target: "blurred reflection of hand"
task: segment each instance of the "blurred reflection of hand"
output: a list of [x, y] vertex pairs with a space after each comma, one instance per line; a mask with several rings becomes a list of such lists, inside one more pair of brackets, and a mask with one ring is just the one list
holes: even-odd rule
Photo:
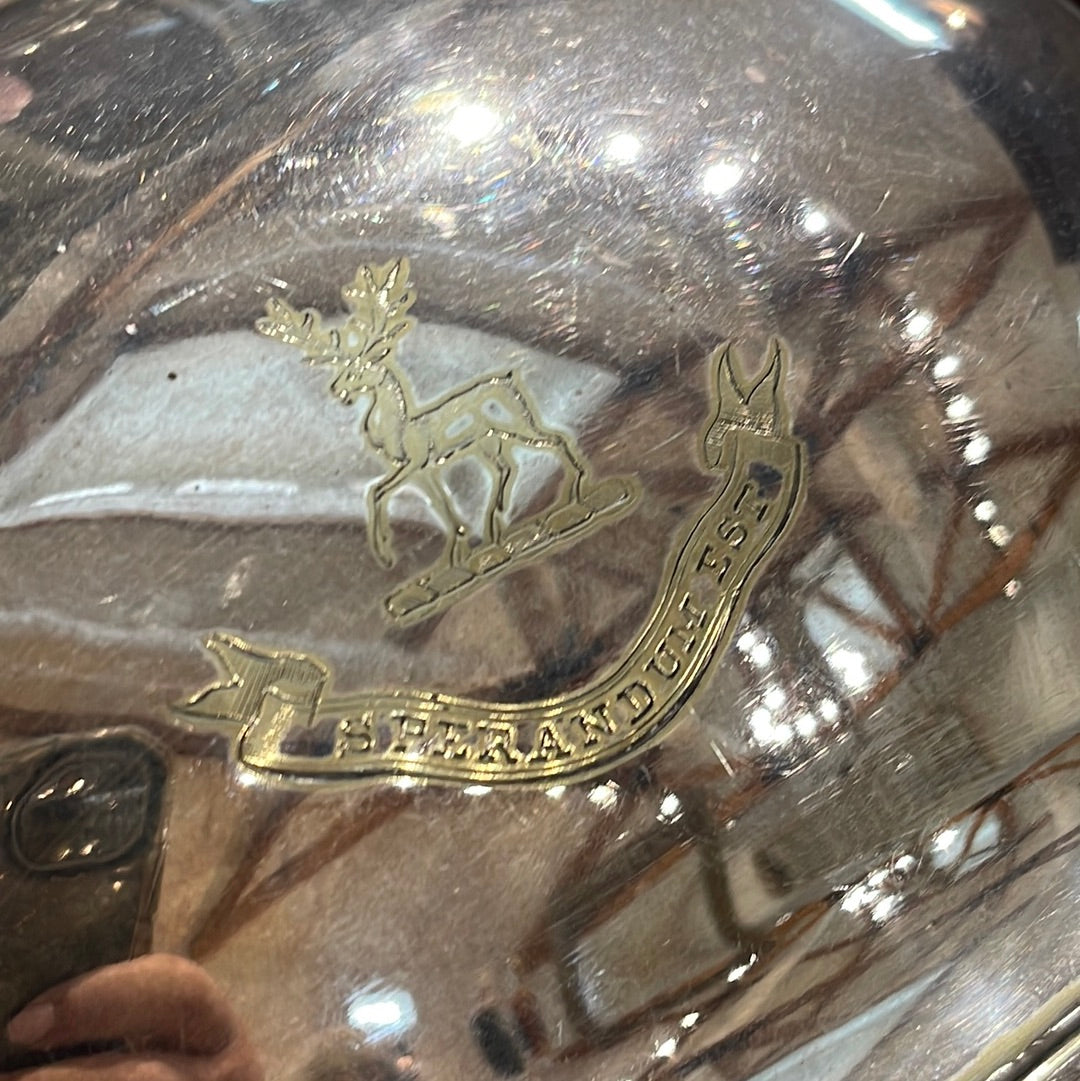
[[119, 1043], [129, 1048], [66, 1060], [6, 1077], [29, 1081], [263, 1081], [264, 1073], [256, 1054], [223, 993], [200, 966], [177, 956], [154, 954], [94, 971], [43, 993], [9, 1023], [9, 1040], [31, 1050], [57, 1051], [77, 1045]]

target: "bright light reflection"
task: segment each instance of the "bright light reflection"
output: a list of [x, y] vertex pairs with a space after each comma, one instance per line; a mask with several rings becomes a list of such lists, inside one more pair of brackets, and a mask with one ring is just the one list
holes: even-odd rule
[[502, 128], [502, 121], [498, 114], [488, 106], [478, 103], [460, 105], [450, 116], [447, 126], [447, 131], [463, 145], [474, 145], [490, 138]]
[[978, 464], [984, 461], [988, 456], [992, 447], [990, 439], [984, 434], [980, 434], [973, 437], [964, 448], [963, 457], [968, 464]]
[[968, 24], [968, 14], [963, 8], [958, 8], [950, 12], [946, 19], [946, 23], [950, 30], [959, 31], [965, 29]]
[[794, 734], [792, 728], [788, 725], [775, 723], [773, 712], [762, 706], [752, 710], [749, 720], [751, 732], [755, 740], [764, 745], [783, 745], [789, 743], [792, 739]]
[[939, 359], [935, 364], [933, 370], [933, 375], [936, 381], [944, 381], [952, 378], [956, 376], [961, 366], [961, 361], [959, 357], [955, 355], [948, 355]]
[[692, 1012], [683, 1017], [680, 1022], [680, 1026], [685, 1029], [689, 1029], [696, 1025], [700, 1018], [700, 1013], [696, 1012]]
[[991, 522], [996, 516], [998, 512], [998, 508], [995, 502], [991, 500], [985, 500], [977, 504], [974, 510], [974, 517], [979, 521], [985, 523]]
[[655, 1057], [660, 1058], [670, 1058], [674, 1056], [677, 1050], [677, 1040], [674, 1038], [669, 1038], [656, 1046]]
[[545, 790], [545, 794], [550, 798], [555, 799], [561, 799], [564, 795], [566, 791], [566, 786], [553, 786]]
[[934, 325], [934, 317], [927, 312], [919, 310], [911, 313], [907, 318], [905, 324], [906, 335], [914, 341], [921, 341], [926, 339], [932, 332]]
[[802, 221], [803, 230], [808, 234], [814, 236], [822, 234], [828, 229], [830, 222], [826, 214], [820, 210], [816, 209], [808, 209], [804, 215]]
[[787, 694], [782, 687], [776, 686], [772, 686], [766, 690], [762, 700], [764, 705], [770, 710], [775, 711], [782, 709], [787, 703]]
[[900, 907], [901, 901], [900, 897], [896, 895], [890, 895], [877, 902], [871, 910], [871, 918], [878, 923], [882, 923]]
[[640, 138], [630, 132], [622, 132], [611, 137], [607, 144], [605, 151], [605, 157], [610, 161], [616, 164], [626, 165], [631, 164], [638, 159], [643, 149], [643, 144]]
[[823, 698], [818, 704], [818, 712], [822, 719], [828, 724], [834, 724], [838, 720], [840, 712], [838, 704], [833, 699]]
[[727, 982], [732, 983], [737, 981], [751, 969], [757, 960], [757, 954], [751, 954], [747, 961], [743, 964], [736, 966], [729, 971], [727, 978]]
[[920, 46], [940, 46], [945, 44], [938, 27], [917, 17], [917, 12], [897, 0], [835, 0], [842, 6], [879, 26], [897, 40], [905, 44]]
[[949, 419], [953, 421], [960, 421], [965, 419], [971, 415], [974, 407], [973, 401], [965, 395], [959, 395], [949, 401], [946, 408], [946, 413]]
[[725, 195], [732, 191], [742, 179], [745, 174], [745, 169], [736, 163], [728, 161], [721, 161], [713, 164], [706, 169], [703, 176], [703, 187], [706, 194], [711, 196], [718, 197]]
[[663, 799], [660, 805], [660, 817], [665, 820], [670, 821], [674, 820], [680, 815], [681, 809], [681, 803], [675, 793], [668, 793]]
[[758, 642], [751, 650], [749, 654], [749, 659], [756, 668], [763, 669], [769, 667], [772, 661], [772, 652], [769, 646], [766, 642]]
[[866, 657], [858, 651], [842, 648], [831, 650], [827, 655], [827, 660], [843, 680], [848, 689], [859, 692], [871, 683], [871, 675], [868, 669]]
[[810, 738], [817, 732], [817, 720], [811, 713], [805, 712], [794, 719], [794, 726], [797, 733], [804, 738]]
[[476, 785], [470, 785], [463, 788], [464, 794], [474, 796], [481, 796], [489, 794], [492, 790], [490, 786]]
[[364, 1034], [367, 1039], [374, 1041], [398, 1036], [412, 1028], [416, 1024], [417, 1015], [413, 999], [406, 991], [387, 987], [379, 983], [372, 983], [352, 994], [346, 1001], [346, 1016], [349, 1025]]
[[597, 786], [590, 790], [587, 798], [597, 806], [604, 810], [612, 808], [618, 800], [619, 786], [614, 782], [607, 782], [606, 784]]

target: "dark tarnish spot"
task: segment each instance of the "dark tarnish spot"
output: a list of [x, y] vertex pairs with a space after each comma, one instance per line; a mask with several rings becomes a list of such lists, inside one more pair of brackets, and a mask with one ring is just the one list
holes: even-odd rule
[[783, 474], [772, 466], [763, 462], [752, 462], [749, 468], [749, 474], [751, 478], [758, 486], [758, 498], [769, 499], [775, 498], [779, 493], [783, 482]]

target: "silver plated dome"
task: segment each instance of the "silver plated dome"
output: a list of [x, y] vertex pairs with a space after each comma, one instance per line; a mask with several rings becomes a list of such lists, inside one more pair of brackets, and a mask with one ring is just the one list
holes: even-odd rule
[[[1080, 1072], [1080, 75], [1080, 19], [1055, 0], [432, 0], [11, 0], [0, 4], [0, 798], [0, 1011], [47, 1005], [54, 1027], [30, 1037], [26, 1010], [0, 1046], [0, 1063], [35, 1066], [74, 1041], [81, 1057], [42, 1079], [166, 1060], [179, 1077], [841, 1081], [901, 1078], [1064, 1081]], [[181, 1000], [226, 1024], [154, 1026], [138, 1010]], [[97, 1027], [75, 1025], [79, 992], [48, 989], [84, 972], [98, 998]], [[101, 1018], [130, 971], [143, 980], [123, 1023]]]

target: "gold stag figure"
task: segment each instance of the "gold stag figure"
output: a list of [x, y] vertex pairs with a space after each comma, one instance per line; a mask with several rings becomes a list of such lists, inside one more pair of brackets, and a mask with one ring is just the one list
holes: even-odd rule
[[[409, 283], [409, 261], [403, 259], [381, 266], [361, 266], [353, 282], [341, 290], [349, 315], [341, 328], [327, 328], [316, 310], [299, 311], [277, 297], [268, 302], [267, 315], [256, 323], [259, 332], [300, 349], [309, 363], [329, 366], [336, 373], [329, 390], [346, 405], [353, 405], [362, 394], [369, 398], [360, 428], [369, 444], [389, 468], [368, 490], [367, 530], [371, 550], [386, 567], [395, 562], [388, 505], [391, 496], [408, 482], [424, 488], [446, 529], [447, 545], [442, 566], [455, 568], [486, 554], [486, 562], [473, 567], [474, 575], [511, 560], [515, 546], [508, 534], [510, 497], [518, 469], [513, 450], [518, 447], [551, 452], [562, 469], [562, 482], [554, 508], [580, 508], [562, 514], [562, 531], [580, 534], [592, 519], [632, 499], [627, 485], [605, 493], [609, 505], [598, 504], [595, 490], [586, 486], [586, 463], [572, 438], [542, 425], [537, 408], [513, 371], [486, 376], [457, 388], [434, 402], [420, 406], [396, 356], [397, 345], [416, 322], [408, 313], [415, 297]], [[446, 487], [445, 466], [453, 460], [468, 457], [480, 462], [491, 476], [477, 553], [472, 551], [470, 535]], [[557, 539], [549, 529], [548, 542]]]

